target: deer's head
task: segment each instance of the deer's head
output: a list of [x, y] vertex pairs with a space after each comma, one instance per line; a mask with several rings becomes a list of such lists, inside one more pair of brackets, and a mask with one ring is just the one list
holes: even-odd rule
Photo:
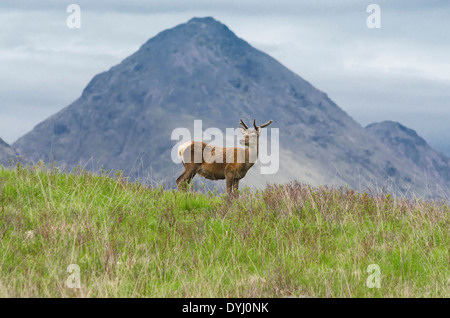
[[274, 120], [270, 120], [266, 123], [262, 125], [258, 126], [256, 124], [256, 120], [255, 118], [253, 122], [254, 126], [254, 129], [249, 128], [243, 121], [241, 118], [239, 128], [242, 133], [244, 138], [239, 141], [241, 145], [250, 147], [250, 145], [257, 145], [259, 136], [260, 136], [261, 130], [261, 129], [266, 127], [270, 125], [273, 121]]

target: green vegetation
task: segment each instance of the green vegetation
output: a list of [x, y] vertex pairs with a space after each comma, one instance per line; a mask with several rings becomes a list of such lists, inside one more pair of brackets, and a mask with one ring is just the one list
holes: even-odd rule
[[[446, 203], [392, 198], [388, 195], [371, 195], [344, 188], [313, 187], [296, 183], [274, 186], [255, 192], [244, 189], [239, 199], [229, 200], [225, 195], [214, 193], [180, 192], [130, 183], [120, 175], [97, 175], [78, 169], [67, 173], [40, 165], [34, 167], [9, 169], [0, 168], [0, 296], [5, 297], [450, 297], [450, 235], [450, 206]], [[368, 288], [366, 282], [369, 276], [366, 268], [371, 264], [379, 265], [381, 273], [381, 288]], [[81, 288], [68, 288], [66, 282], [71, 274], [66, 271], [70, 263], [80, 267]]]

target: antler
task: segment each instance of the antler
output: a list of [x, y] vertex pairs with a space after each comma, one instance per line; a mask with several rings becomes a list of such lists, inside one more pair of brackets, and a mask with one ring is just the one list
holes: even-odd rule
[[241, 125], [246, 129], [248, 129], [248, 126], [244, 123], [242, 119], [240, 119], [240, 125]]
[[270, 125], [273, 121], [274, 120], [269, 120], [268, 122], [258, 127], [263, 128], [264, 128]]
[[266, 123], [262, 125], [258, 126], [256, 124], [256, 120], [255, 118], [253, 123], [255, 128], [255, 129], [262, 128], [264, 128], [270, 125], [273, 121], [274, 120], [270, 120]]

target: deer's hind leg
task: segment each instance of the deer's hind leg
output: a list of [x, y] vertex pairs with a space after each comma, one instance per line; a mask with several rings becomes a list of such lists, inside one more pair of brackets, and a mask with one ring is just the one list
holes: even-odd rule
[[199, 170], [200, 166], [199, 164], [190, 163], [184, 165], [185, 169], [185, 170], [182, 175], [179, 176], [176, 180], [177, 186], [179, 190], [185, 190], [187, 186], [191, 181]]

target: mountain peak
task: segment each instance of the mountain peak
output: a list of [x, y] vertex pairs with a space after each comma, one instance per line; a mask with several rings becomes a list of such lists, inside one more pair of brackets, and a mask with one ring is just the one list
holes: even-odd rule
[[180, 43], [186, 42], [193, 38], [195, 38], [206, 34], [211, 35], [215, 38], [219, 38], [223, 36], [237, 38], [236, 36], [228, 27], [212, 17], [194, 17], [187, 22], [178, 25], [172, 28], [160, 32], [157, 36], [150, 39], [145, 43], [143, 47], [150, 43], [157, 41], [162, 41], [167, 39], [174, 40]]
[[208, 16], [209, 17], [194, 17], [187, 22], [189, 24], [197, 23], [206, 24], [217, 24], [224, 25], [217, 20], [212, 17]]
[[204, 17], [200, 18], [198, 17], [194, 17], [187, 22], [180, 25], [180, 26], [191, 27], [195, 27], [203, 29], [209, 29], [224, 30], [230, 32], [229, 28], [224, 24], [217, 20], [212, 17]]

